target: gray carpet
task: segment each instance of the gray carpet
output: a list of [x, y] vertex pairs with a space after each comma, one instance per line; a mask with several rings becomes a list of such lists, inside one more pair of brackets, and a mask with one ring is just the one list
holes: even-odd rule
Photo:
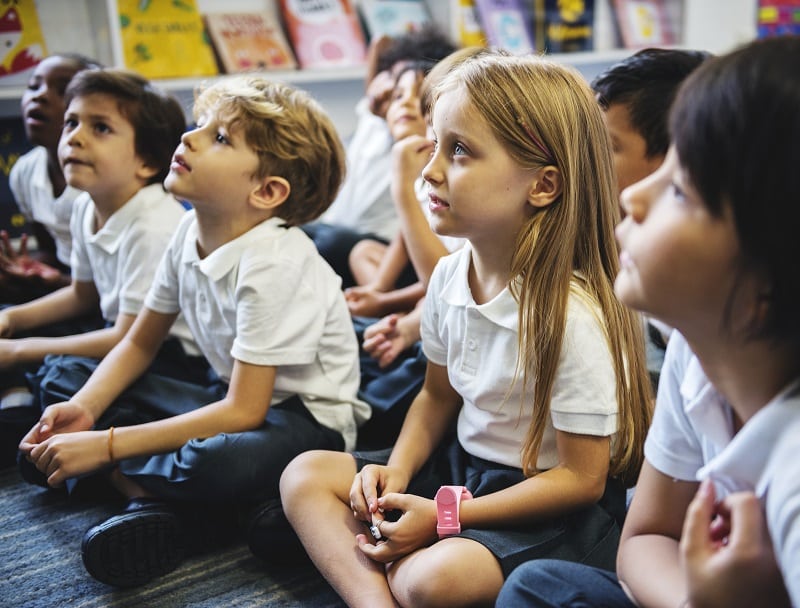
[[266, 564], [252, 555], [243, 543], [187, 560], [175, 571], [142, 587], [122, 590], [114, 589], [92, 579], [84, 570], [80, 554], [80, 544], [83, 534], [92, 524], [114, 513], [114, 505], [81, 502], [69, 502], [63, 495], [24, 483], [15, 469], [0, 470], [0, 607], [30, 608], [165, 607], [337, 607], [343, 604], [310, 563], [278, 568]]

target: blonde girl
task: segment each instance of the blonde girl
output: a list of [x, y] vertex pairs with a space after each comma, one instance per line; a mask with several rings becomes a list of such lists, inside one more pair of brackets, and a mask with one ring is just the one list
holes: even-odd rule
[[436, 146], [422, 174], [430, 187], [431, 226], [438, 234], [467, 238], [465, 248], [440, 260], [430, 281], [422, 322], [423, 347], [429, 361], [424, 386], [411, 407], [394, 448], [384, 453], [309, 452], [293, 460], [280, 479], [286, 514], [318, 569], [350, 606], [492, 605], [506, 576], [525, 560], [554, 556], [612, 568], [624, 505], [625, 485], [634, 482], [642, 459], [642, 444], [650, 416], [649, 380], [645, 369], [640, 321], [614, 298], [613, 285], [619, 260], [613, 232], [618, 208], [609, 142], [599, 108], [583, 78], [574, 70], [542, 59], [491, 52], [463, 62], [434, 89], [432, 122]]

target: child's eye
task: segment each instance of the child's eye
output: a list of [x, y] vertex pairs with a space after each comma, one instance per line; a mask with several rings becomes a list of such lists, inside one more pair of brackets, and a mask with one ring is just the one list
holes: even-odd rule
[[110, 133], [111, 129], [108, 124], [101, 122], [97, 123], [96, 122], [94, 129], [99, 133], [103, 134]]
[[227, 137], [221, 132], [217, 132], [215, 136], [215, 141], [222, 144], [227, 145], [230, 143]]
[[77, 120], [70, 118], [65, 118], [63, 124], [63, 129], [66, 130], [70, 130], [75, 128], [77, 124]]
[[677, 183], [671, 181], [670, 187], [674, 199], [679, 202], [684, 202], [686, 198], [685, 193]]
[[465, 147], [460, 143], [456, 142], [453, 147], [453, 154], [456, 155], [463, 155], [467, 154], [467, 151]]

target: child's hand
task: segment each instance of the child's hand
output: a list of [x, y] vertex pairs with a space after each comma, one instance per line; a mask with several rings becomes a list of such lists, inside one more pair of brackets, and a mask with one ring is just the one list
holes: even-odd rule
[[48, 485], [55, 487], [61, 486], [66, 479], [70, 478], [96, 470], [109, 463], [108, 440], [108, 431], [82, 431], [80, 432], [62, 433], [54, 435], [30, 449], [27, 458], [35, 465], [38, 470], [47, 476]]
[[396, 522], [386, 521], [380, 524], [380, 529], [383, 539], [374, 544], [359, 536], [359, 547], [364, 554], [376, 561], [383, 563], [391, 562], [433, 542], [437, 539], [436, 527], [437, 519], [435, 501], [409, 494], [389, 493], [378, 499], [378, 508], [384, 511], [395, 510], [402, 512], [401, 516]]
[[93, 417], [87, 410], [77, 403], [71, 401], [51, 405], [46, 408], [39, 420], [25, 436], [18, 447], [23, 452], [28, 453], [37, 445], [56, 434], [84, 431], [91, 429], [94, 423]]
[[18, 280], [38, 280], [45, 284], [59, 284], [62, 280], [61, 272], [57, 269], [28, 255], [27, 246], [28, 235], [22, 234], [20, 240], [19, 250], [15, 251], [11, 243], [7, 231], [0, 231], [0, 271]]
[[345, 289], [344, 293], [348, 308], [352, 316], [376, 317], [384, 314], [383, 294], [369, 286], [358, 286]]
[[731, 608], [760, 605], [775, 607], [791, 606], [776, 560], [760, 504], [755, 495], [743, 492], [732, 494], [716, 505], [713, 484], [707, 480], [702, 483], [687, 511], [680, 543], [682, 565], [689, 587], [689, 604], [694, 608], [709, 606], [725, 606]]
[[384, 368], [390, 365], [397, 357], [414, 342], [409, 340], [400, 323], [400, 314], [391, 314], [381, 319], [364, 330], [363, 348], [372, 358], [377, 359], [379, 367]]
[[392, 148], [393, 180], [399, 183], [413, 183], [420, 175], [423, 169], [429, 160], [434, 150], [434, 143], [425, 137], [418, 135], [410, 135], [394, 143]]
[[405, 490], [409, 481], [408, 475], [394, 467], [378, 465], [366, 465], [355, 476], [350, 491], [350, 504], [354, 517], [372, 524], [377, 520], [382, 520], [383, 516], [378, 507], [378, 498], [388, 492], [400, 492]]

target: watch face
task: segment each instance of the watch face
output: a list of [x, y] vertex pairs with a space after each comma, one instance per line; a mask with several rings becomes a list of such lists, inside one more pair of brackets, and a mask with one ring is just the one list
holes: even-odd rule
[[440, 488], [436, 495], [435, 500], [440, 504], [449, 505], [457, 503], [457, 497], [455, 491], [449, 488]]

